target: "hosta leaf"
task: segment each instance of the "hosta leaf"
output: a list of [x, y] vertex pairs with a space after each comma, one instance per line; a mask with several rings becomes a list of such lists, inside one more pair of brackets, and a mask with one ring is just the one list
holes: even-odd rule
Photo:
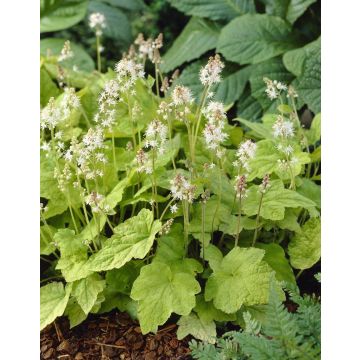
[[73, 26], [84, 18], [86, 13], [88, 2], [87, 0], [40, 0], [40, 31], [43, 32], [58, 31]]
[[320, 218], [310, 218], [304, 225], [301, 232], [294, 235], [290, 242], [288, 247], [288, 251], [290, 256], [290, 263], [294, 268], [303, 270], [311, 267], [320, 259], [321, 251], [321, 223]]
[[234, 19], [222, 29], [217, 46], [217, 51], [223, 54], [227, 60], [236, 62], [241, 64], [256, 63], [269, 59], [293, 48], [296, 46], [293, 38], [291, 34], [291, 27], [283, 20], [277, 17], [271, 16], [264, 14], [247, 14]]
[[291, 283], [295, 283], [295, 278], [291, 267], [285, 255], [284, 249], [279, 245], [274, 243], [268, 244], [262, 244], [260, 243], [255, 246], [264, 250], [265, 250], [265, 255], [263, 259], [275, 272], [275, 276], [278, 281], [285, 281]]
[[215, 270], [206, 283], [205, 294], [205, 301], [213, 300], [215, 307], [229, 314], [235, 312], [240, 309], [243, 304], [247, 305], [262, 304], [268, 301], [269, 284], [271, 272], [271, 268], [262, 260], [265, 254], [264, 250], [253, 248], [242, 248], [236, 247], [227, 254], [223, 259], [219, 268]]
[[312, 3], [316, 2], [316, 0], [262, 0], [266, 5], [266, 12], [271, 15], [275, 15], [281, 17], [285, 19], [292, 24], [301, 16]]
[[263, 110], [260, 104], [257, 100], [257, 99], [252, 96], [250, 90], [246, 89], [242, 95], [240, 97], [237, 102], [237, 116], [241, 118], [248, 119], [252, 121], [256, 121], [261, 118], [261, 116], [263, 112]]
[[220, 28], [214, 23], [208, 20], [192, 17], [182, 32], [177, 38], [172, 46], [163, 57], [163, 63], [161, 67], [164, 72], [167, 72], [186, 62], [197, 58], [209, 50], [215, 48], [220, 32]]
[[52, 282], [40, 288], [40, 331], [46, 326], [51, 323], [59, 316], [63, 315], [65, 309], [68, 302], [71, 291], [72, 285], [68, 284], [65, 289], [61, 282]]
[[62, 274], [67, 282], [72, 282], [86, 277], [92, 273], [87, 266], [88, 257], [87, 252], [87, 246], [83, 242], [80, 236], [76, 236], [74, 231], [69, 229], [60, 229], [54, 236], [54, 241], [60, 249], [61, 256], [57, 264], [56, 269], [61, 270]]
[[94, 305], [98, 296], [104, 289], [105, 285], [105, 281], [97, 274], [91, 274], [91, 275], [75, 282], [74, 281], [72, 294], [76, 299], [78, 303], [86, 315], [88, 314]]
[[177, 330], [177, 338], [180, 340], [184, 338], [188, 335], [191, 335], [197, 339], [209, 343], [214, 344], [216, 339], [216, 326], [213, 320], [207, 320], [200, 318], [194, 313], [188, 314], [190, 315], [182, 316], [177, 323], [179, 326]]
[[153, 215], [151, 211], [146, 209], [142, 209], [137, 216], [130, 218], [115, 228], [115, 232], [112, 237], [105, 242], [102, 249], [97, 253], [90, 257], [88, 267], [94, 271], [103, 271], [121, 267], [133, 258], [140, 259], [144, 258], [151, 248], [157, 233], [161, 228], [161, 222], [158, 220], [153, 221]]
[[215, 20], [223, 19], [230, 20], [235, 17], [243, 14], [248, 13], [255, 12], [254, 0], [184, 0], [180, 1], [174, 0], [168, 0], [172, 5], [182, 12], [187, 13], [185, 14], [190, 15], [208, 18]]
[[164, 324], [170, 316], [172, 312], [182, 315], [188, 315], [195, 306], [196, 302], [195, 295], [201, 291], [200, 285], [195, 279], [194, 275], [189, 273], [187, 269], [178, 268], [173, 270], [169, 265], [158, 262], [142, 267], [139, 277], [134, 282], [131, 294], [131, 298], [139, 302], [138, 311], [138, 315], [143, 335], [144, 334], [157, 331], [158, 326]]
[[304, 67], [302, 75], [297, 78], [294, 86], [297, 91], [299, 96], [309, 107], [314, 113], [319, 113], [321, 110], [321, 57], [320, 42], [318, 46], [313, 49], [309, 53], [304, 62]]
[[119, 40], [126, 44], [130, 43], [132, 38], [131, 31], [131, 27], [128, 19], [124, 12], [123, 12], [118, 8], [113, 7], [101, 2], [92, 0], [89, 4], [88, 13], [97, 12], [102, 13], [105, 17], [106, 26], [103, 30], [104, 35], [113, 39]]
[[301, 76], [306, 58], [310, 56], [311, 52], [315, 49], [320, 45], [320, 37], [318, 39], [308, 44], [303, 47], [286, 52], [283, 56], [283, 62], [287, 70], [291, 72], [297, 76]]
[[[294, 208], [301, 207], [309, 209], [313, 208], [316, 204], [311, 200], [294, 191], [285, 188], [281, 180], [273, 180], [269, 189], [264, 195], [262, 205], [260, 212], [260, 216], [266, 219], [275, 220], [283, 220], [285, 213], [285, 208]], [[252, 185], [248, 191], [248, 196], [244, 201], [243, 211], [246, 215], [251, 216], [256, 215], [258, 211], [260, 196], [259, 187], [256, 185]]]
[[[80, 70], [89, 72], [93, 71], [95, 67], [93, 59], [88, 54], [83, 48], [83, 47], [73, 42], [72, 41], [70, 45], [74, 55], [73, 57], [64, 61], [60, 63], [63, 67], [72, 69], [74, 65]], [[67, 39], [53, 38], [45, 38], [40, 41], [40, 52], [43, 56], [47, 56], [49, 53], [53, 56], [59, 56], [66, 40]]]

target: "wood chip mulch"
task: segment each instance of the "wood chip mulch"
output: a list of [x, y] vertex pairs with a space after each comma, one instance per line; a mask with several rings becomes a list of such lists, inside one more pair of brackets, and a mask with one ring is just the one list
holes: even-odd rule
[[69, 321], [65, 318], [58, 318], [55, 323], [48, 326], [40, 333], [40, 359], [49, 360], [108, 360], [112, 359], [123, 360], [162, 360], [166, 359], [179, 360], [186, 360], [190, 359], [188, 344], [189, 339], [177, 340], [176, 333], [177, 325], [166, 325], [158, 330], [158, 334], [152, 334], [142, 335], [139, 325], [126, 314], [114, 312], [105, 315], [93, 316], [89, 318], [81, 324], [69, 330]]

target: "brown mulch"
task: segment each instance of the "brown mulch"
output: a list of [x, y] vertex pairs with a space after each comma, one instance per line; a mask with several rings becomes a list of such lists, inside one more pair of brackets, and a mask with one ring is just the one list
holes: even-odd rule
[[49, 360], [107, 360], [111, 359], [124, 360], [162, 360], [166, 359], [179, 360], [191, 359], [189, 352], [188, 343], [189, 339], [177, 340], [176, 333], [176, 325], [166, 325], [158, 330], [158, 334], [152, 334], [142, 335], [138, 323], [132, 320], [127, 314], [113, 312], [105, 315], [93, 316], [72, 329], [69, 329], [69, 321], [65, 318], [61, 318], [57, 319], [55, 324], [48, 325], [40, 334], [40, 359]]

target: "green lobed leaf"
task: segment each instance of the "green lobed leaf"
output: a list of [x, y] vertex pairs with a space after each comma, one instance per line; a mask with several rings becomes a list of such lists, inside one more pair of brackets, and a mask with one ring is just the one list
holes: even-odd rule
[[204, 296], [201, 294], [196, 296], [196, 306], [194, 309], [200, 319], [210, 322], [211, 321], [217, 321], [221, 322], [232, 321], [236, 319], [236, 314], [228, 314], [218, 309], [214, 306], [212, 301], [205, 301]]
[[50, 226], [42, 225], [44, 226], [40, 226], [40, 254], [43, 255], [49, 255], [55, 251], [56, 249], [55, 245], [53, 244], [52, 239], [57, 230], [54, 227]]
[[69, 229], [59, 229], [54, 236], [54, 241], [60, 249], [61, 256], [56, 266], [56, 270], [60, 270], [63, 276], [67, 282], [72, 282], [89, 276], [92, 272], [87, 265], [88, 258], [87, 251], [87, 246], [83, 242], [80, 236], [76, 236], [74, 231]]
[[291, 27], [285, 21], [280, 18], [264, 14], [247, 14], [236, 18], [223, 28], [220, 35], [216, 51], [222, 53], [227, 60], [243, 64], [251, 63], [255, 64], [281, 54], [295, 47], [294, 37], [291, 34]]
[[194, 313], [190, 313], [189, 315], [182, 316], [177, 323], [178, 325], [177, 333], [177, 337], [180, 341], [187, 336], [191, 335], [197, 339], [214, 345], [216, 338], [216, 326], [213, 320], [207, 320], [200, 318]]
[[72, 284], [68, 284], [64, 290], [64, 285], [60, 282], [52, 282], [40, 288], [40, 330], [41, 330], [51, 323], [59, 316], [63, 315], [65, 309], [68, 302], [69, 298], [71, 292]]
[[180, 315], [189, 315], [196, 303], [195, 294], [199, 293], [201, 289], [193, 274], [189, 273], [188, 267], [177, 266], [174, 270], [169, 265], [159, 262], [142, 267], [139, 277], [135, 281], [131, 293], [131, 298], [138, 301], [138, 315], [142, 332], [144, 334], [157, 331], [159, 325], [164, 324], [173, 312]]
[[153, 221], [153, 215], [151, 211], [147, 209], [142, 209], [137, 216], [130, 218], [116, 227], [115, 232], [111, 238], [106, 240], [101, 250], [89, 258], [88, 267], [94, 271], [103, 271], [121, 267], [133, 258], [140, 259], [144, 258], [151, 248], [156, 235], [161, 228], [161, 222], [158, 220]]
[[235, 17], [247, 13], [251, 13], [255, 12], [255, 6], [253, 0], [184, 0], [180, 1], [174, 0], [168, 0], [171, 4], [179, 10], [189, 15], [197, 16], [202, 17], [209, 18], [213, 20], [219, 20], [221, 19], [230, 20]]
[[84, 321], [87, 317], [87, 316], [77, 302], [75, 298], [74, 299], [73, 297], [69, 299], [67, 306], [64, 313], [69, 318], [70, 324], [70, 329], [78, 325]]
[[77, 302], [80, 306], [85, 314], [88, 314], [95, 304], [98, 296], [104, 289], [105, 285], [105, 281], [99, 275], [95, 273], [90, 275], [87, 277], [74, 282], [73, 287], [72, 295], [76, 298]]
[[82, 20], [85, 16], [88, 4], [88, 0], [40, 0], [40, 32], [47, 32], [56, 31], [68, 28], [74, 25]]
[[171, 47], [163, 57], [163, 63], [160, 68], [165, 72], [169, 72], [171, 70], [184, 63], [197, 58], [209, 50], [215, 48], [220, 33], [220, 29], [218, 25], [211, 21], [194, 17], [192, 17], [182, 32], [177, 38]]
[[314, 218], [309, 219], [304, 225], [301, 232], [294, 235], [289, 244], [288, 249], [291, 264], [294, 268], [302, 270], [307, 269], [313, 266], [320, 259], [321, 253], [321, 223], [320, 218]]
[[318, 113], [313, 119], [311, 123], [310, 129], [306, 132], [306, 137], [310, 145], [311, 144], [315, 144], [320, 140], [321, 136], [321, 113]]
[[99, 1], [105, 2], [113, 6], [119, 7], [127, 10], [136, 11], [147, 9], [145, 3], [141, 0], [101, 0]]
[[[260, 216], [266, 219], [273, 220], [282, 220], [285, 215], [285, 208], [293, 208], [302, 207], [308, 209], [312, 209], [316, 204], [311, 200], [303, 196], [296, 192], [285, 188], [281, 180], [273, 180], [269, 189], [264, 195], [262, 205], [260, 212]], [[261, 194], [260, 194], [258, 185], [252, 185], [248, 191], [248, 196], [244, 201], [243, 209], [245, 214], [249, 216], [257, 215], [259, 204]]]
[[270, 267], [262, 260], [265, 254], [264, 250], [253, 248], [242, 248], [236, 247], [229, 252], [222, 260], [220, 266], [215, 270], [206, 283], [205, 294], [205, 301], [213, 300], [215, 307], [229, 314], [235, 312], [240, 309], [242, 305], [251, 305], [267, 303], [268, 299], [270, 276], [272, 272]]
[[50, 98], [52, 97], [56, 98], [58, 95], [60, 91], [55, 83], [56, 82], [53, 82], [51, 77], [47, 71], [42, 67], [40, 70], [40, 103], [41, 107], [42, 107], [46, 106]]
[[276, 279], [279, 281], [284, 281], [290, 283], [296, 283], [294, 274], [292, 269], [285, 255], [284, 249], [279, 245], [274, 243], [266, 244], [259, 243], [255, 246], [264, 250], [265, 250], [265, 255], [263, 259], [275, 272]]

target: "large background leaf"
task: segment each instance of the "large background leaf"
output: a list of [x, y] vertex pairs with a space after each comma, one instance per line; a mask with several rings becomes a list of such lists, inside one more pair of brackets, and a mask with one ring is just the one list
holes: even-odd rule
[[68, 28], [74, 25], [80, 21], [85, 17], [87, 9], [88, 0], [40, 0], [40, 28], [41, 32], [47, 32], [60, 30]]

